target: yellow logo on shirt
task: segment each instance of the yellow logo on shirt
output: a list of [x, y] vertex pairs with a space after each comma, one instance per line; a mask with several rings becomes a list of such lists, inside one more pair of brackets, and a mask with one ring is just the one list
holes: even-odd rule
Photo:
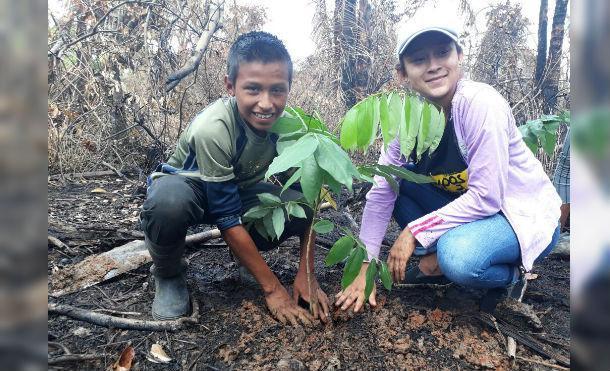
[[468, 188], [468, 177], [467, 168], [461, 172], [458, 172], [450, 174], [445, 174], [431, 175], [436, 182], [436, 186], [446, 191], [456, 193], [460, 193], [465, 192]]

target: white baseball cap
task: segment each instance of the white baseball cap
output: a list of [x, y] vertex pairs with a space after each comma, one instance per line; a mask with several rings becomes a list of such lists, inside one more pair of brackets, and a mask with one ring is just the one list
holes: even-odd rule
[[428, 32], [438, 32], [444, 34], [452, 40], [459, 46], [461, 46], [458, 36], [457, 30], [453, 27], [445, 23], [418, 23], [414, 22], [410, 27], [408, 27], [404, 38], [397, 44], [396, 53], [398, 60], [410, 44], [419, 36]]

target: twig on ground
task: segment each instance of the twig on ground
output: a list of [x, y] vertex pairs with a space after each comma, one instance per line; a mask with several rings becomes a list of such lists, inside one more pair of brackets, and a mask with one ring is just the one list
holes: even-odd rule
[[134, 182], [132, 180], [128, 179], [125, 175], [110, 164], [104, 161], [102, 161], [101, 164], [107, 167], [120, 177], [130, 182]]
[[59, 348], [63, 351], [65, 355], [69, 355], [73, 353], [64, 345], [58, 342], [49, 341], [48, 343], [48, 347], [50, 348], [52, 347]]
[[541, 365], [552, 368], [560, 370], [569, 370], [571, 369], [562, 366], [542, 361], [530, 358], [528, 358], [520, 356], [516, 356], [517, 359], [527, 362], [535, 363]]
[[67, 252], [72, 255], [76, 254], [75, 253], [72, 249], [57, 238], [53, 236], [49, 235], [48, 236], [48, 243], [50, 243], [62, 251]]
[[48, 357], [48, 365], [55, 365], [61, 363], [78, 361], [89, 360], [96, 360], [105, 357], [105, 354], [69, 354], [55, 357]]
[[129, 329], [133, 330], [164, 331], [176, 332], [188, 326], [198, 322], [199, 312], [199, 307], [197, 301], [191, 298], [191, 302], [193, 308], [191, 316], [169, 321], [140, 320], [116, 317], [87, 310], [63, 304], [49, 303], [48, 308], [49, 313], [53, 313], [70, 317], [79, 320], [91, 323], [100, 326], [111, 328]]
[[93, 311], [95, 312], [99, 312], [112, 314], [117, 315], [121, 315], [130, 316], [128, 315], [135, 316], [140, 316], [143, 314], [139, 312], [126, 312], [109, 309], [101, 308], [102, 309], [97, 309]]
[[192, 370], [193, 368], [196, 364], [203, 354], [203, 351], [200, 351], [194, 358], [191, 362], [186, 369], [188, 371]]
[[106, 171], [96, 171], [76, 173], [66, 174], [59, 174], [51, 175], [47, 178], [50, 180], [59, 180], [63, 178], [74, 178], [78, 177], [87, 178], [91, 178], [103, 176], [112, 175], [116, 172], [109, 170]]
[[354, 230], [358, 230], [358, 226], [351, 214], [349, 207], [346, 204], [345, 209], [346, 210], [342, 212], [342, 213], [348, 221], [350, 223], [350, 227]]

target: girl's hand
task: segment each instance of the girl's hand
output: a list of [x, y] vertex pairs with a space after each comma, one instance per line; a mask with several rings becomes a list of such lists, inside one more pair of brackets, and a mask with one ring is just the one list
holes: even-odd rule
[[[335, 306], [341, 306], [340, 309], [344, 311], [349, 309], [353, 304], [353, 309], [354, 313], [358, 312], [363, 306], [365, 301], [366, 271], [369, 264], [368, 262], [364, 262], [362, 266], [359, 274], [353, 282], [341, 292], [336, 295], [336, 299]], [[377, 304], [376, 301], [376, 286], [374, 286], [368, 300], [370, 305], [374, 308]]]
[[407, 263], [415, 249], [416, 240], [407, 226], [401, 233], [391, 248], [388, 259], [388, 268], [392, 276], [394, 282], [397, 283], [404, 281]]

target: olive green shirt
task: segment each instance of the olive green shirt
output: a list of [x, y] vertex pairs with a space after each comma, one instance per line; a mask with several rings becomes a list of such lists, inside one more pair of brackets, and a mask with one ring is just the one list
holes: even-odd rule
[[[196, 116], [179, 138], [175, 151], [166, 164], [162, 165], [159, 170], [151, 175], [151, 179], [168, 174], [177, 174], [191, 177], [195, 177], [207, 182], [222, 182], [233, 180], [240, 189], [247, 187], [262, 180], [266, 171], [276, 155], [276, 147], [269, 132], [264, 137], [257, 135], [244, 121], [239, 115], [235, 97], [219, 99], [207, 107]], [[238, 153], [238, 140], [244, 134], [246, 138], [242, 153]]]

